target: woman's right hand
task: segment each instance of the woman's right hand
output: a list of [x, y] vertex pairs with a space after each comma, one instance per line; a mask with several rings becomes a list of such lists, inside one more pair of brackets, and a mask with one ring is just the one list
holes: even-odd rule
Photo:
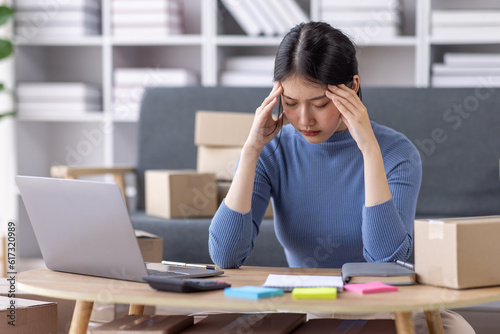
[[274, 138], [280, 130], [286, 119], [285, 113], [283, 113], [278, 120], [273, 120], [272, 113], [273, 107], [278, 103], [278, 97], [282, 94], [283, 90], [280, 82], [275, 82], [272, 90], [268, 96], [256, 110], [254, 121], [249, 135], [244, 146], [247, 149], [254, 149], [259, 155], [265, 145], [269, 143]]

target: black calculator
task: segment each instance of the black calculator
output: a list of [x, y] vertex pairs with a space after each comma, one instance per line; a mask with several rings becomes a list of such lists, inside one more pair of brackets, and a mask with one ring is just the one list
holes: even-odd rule
[[223, 289], [231, 286], [230, 284], [216, 280], [208, 279], [184, 278], [186, 279], [178, 278], [173, 278], [158, 276], [146, 276], [142, 278], [153, 288], [160, 291], [179, 292], [197, 292], [215, 290], [219, 289]]

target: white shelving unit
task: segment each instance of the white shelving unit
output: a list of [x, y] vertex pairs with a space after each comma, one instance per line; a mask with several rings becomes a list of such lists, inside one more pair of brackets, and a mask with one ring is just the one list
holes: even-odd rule
[[[12, 158], [17, 162], [18, 174], [48, 176], [51, 165], [57, 164], [110, 166], [120, 164], [134, 164], [136, 159], [136, 117], [117, 117], [113, 112], [113, 69], [120, 67], [180, 67], [189, 69], [198, 74], [202, 86], [216, 86], [226, 57], [241, 55], [274, 55], [282, 37], [247, 37], [229, 13], [217, 0], [182, 0], [185, 29], [185, 34], [158, 38], [150, 36], [132, 37], [116, 37], [111, 34], [111, 0], [103, 0], [101, 6], [102, 35], [79, 38], [36, 38], [16, 43], [16, 81], [85, 81], [102, 87], [103, 111], [78, 117], [17, 117], [17, 156]], [[403, 34], [395, 38], [377, 39], [369, 36], [358, 44], [360, 71], [363, 86], [402, 86], [425, 87], [429, 85], [431, 63], [442, 57], [443, 51], [466, 48], [500, 49], [500, 38], [469, 40], [445, 41], [434, 39], [429, 35], [430, 9], [437, 7], [429, 0], [402, 0], [404, 17]], [[20, 255], [25, 257], [37, 254], [36, 242], [30, 230], [27, 216], [19, 195], [15, 193], [19, 207], [17, 215], [22, 235]], [[320, 17], [320, 0], [298, 0], [299, 5], [314, 21]], [[439, 6], [477, 6], [463, 0], [439, 1]], [[481, 5], [499, 7], [494, 0], [480, 0]]]

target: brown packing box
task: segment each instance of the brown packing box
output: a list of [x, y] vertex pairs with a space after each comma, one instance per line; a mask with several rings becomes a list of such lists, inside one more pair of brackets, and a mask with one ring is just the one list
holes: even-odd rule
[[[50, 302], [57, 303], [57, 333], [67, 333], [70, 327], [75, 303], [75, 301], [71, 300], [49, 297], [28, 293], [23, 291], [17, 286], [15, 289], [15, 296], [18, 298], [41, 301], [46, 302]], [[10, 283], [6, 278], [0, 278], [0, 296], [7, 297], [12, 290]], [[1, 330], [0, 333], [4, 333]]]
[[217, 180], [231, 181], [233, 178], [234, 171], [241, 153], [241, 147], [223, 147], [197, 146], [197, 171], [201, 173], [215, 173]]
[[92, 330], [91, 333], [96, 334], [125, 334], [129, 333], [168, 334], [178, 333], [182, 330], [193, 325], [193, 317], [184, 315], [156, 315], [152, 316], [138, 315], [127, 315], [123, 317], [107, 324], [105, 324]]
[[321, 334], [342, 333], [349, 334], [347, 333], [364, 334], [396, 334], [397, 332], [394, 320], [347, 320], [324, 318], [326, 319], [311, 319], [297, 329], [293, 334]]
[[220, 314], [211, 314], [180, 333], [185, 334], [220, 334], [218, 333], [231, 334], [247, 333], [258, 334], [286, 334], [292, 332], [306, 321], [306, 314], [300, 313], [251, 313], [247, 314], [237, 313], [222, 313]]
[[[91, 322], [102, 323], [107, 323], [114, 320], [122, 317], [128, 314], [129, 310], [129, 304], [117, 304], [102, 302], [94, 302], [94, 303], [90, 319]], [[156, 312], [156, 306], [152, 305], [146, 305], [144, 309], [144, 315], [154, 315]]]
[[163, 239], [156, 235], [140, 230], [134, 230], [142, 255], [145, 262], [161, 262], [163, 259]]
[[[0, 333], [17, 334], [53, 334], [58, 333], [57, 304], [53, 302], [16, 298], [0, 297]], [[14, 321], [15, 326], [10, 324], [11, 321]], [[16, 303], [13, 306], [12, 302]]]
[[500, 254], [500, 244], [498, 240], [500, 233], [500, 216], [475, 217], [419, 220], [415, 220], [415, 271], [417, 275], [417, 280], [421, 283], [438, 286], [458, 289], [500, 285], [500, 265], [491, 259]]
[[[222, 202], [223, 200], [226, 196], [229, 190], [231, 183], [231, 182], [230, 182], [221, 181], [217, 182], [218, 202], [218, 207]], [[266, 211], [264, 215], [264, 218], [273, 218], [273, 211], [272, 202], [270, 201]]]
[[168, 219], [175, 218], [204, 217], [211, 217], [215, 214], [217, 207], [217, 188], [215, 174], [211, 173], [199, 173], [189, 170], [146, 170], [145, 175], [146, 211], [147, 215]]
[[218, 111], [197, 111], [195, 118], [195, 145], [214, 146], [223, 146], [242, 147], [244, 144], [247, 138], [253, 123], [254, 114], [252, 113], [226, 112]]

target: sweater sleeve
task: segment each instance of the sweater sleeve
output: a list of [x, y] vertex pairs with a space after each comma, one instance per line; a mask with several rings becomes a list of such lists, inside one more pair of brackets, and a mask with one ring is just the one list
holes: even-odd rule
[[255, 240], [259, 232], [260, 225], [266, 210], [269, 204], [271, 186], [268, 178], [260, 161], [259, 161], [256, 172], [252, 200], [252, 204], [250, 212], [244, 213], [237, 212], [227, 207], [223, 201], [213, 218], [209, 230], [209, 241], [208, 243], [210, 256], [213, 262], [221, 268], [239, 268], [245, 261], [253, 249]]
[[383, 157], [392, 198], [384, 203], [369, 207], [363, 207], [362, 214], [362, 225], [363, 255], [368, 262], [385, 262], [397, 260], [406, 260], [411, 254], [413, 247], [413, 231], [417, 200], [421, 182], [421, 163], [419, 153], [409, 141], [407, 145], [403, 145], [405, 158], [396, 163], [393, 156]]

